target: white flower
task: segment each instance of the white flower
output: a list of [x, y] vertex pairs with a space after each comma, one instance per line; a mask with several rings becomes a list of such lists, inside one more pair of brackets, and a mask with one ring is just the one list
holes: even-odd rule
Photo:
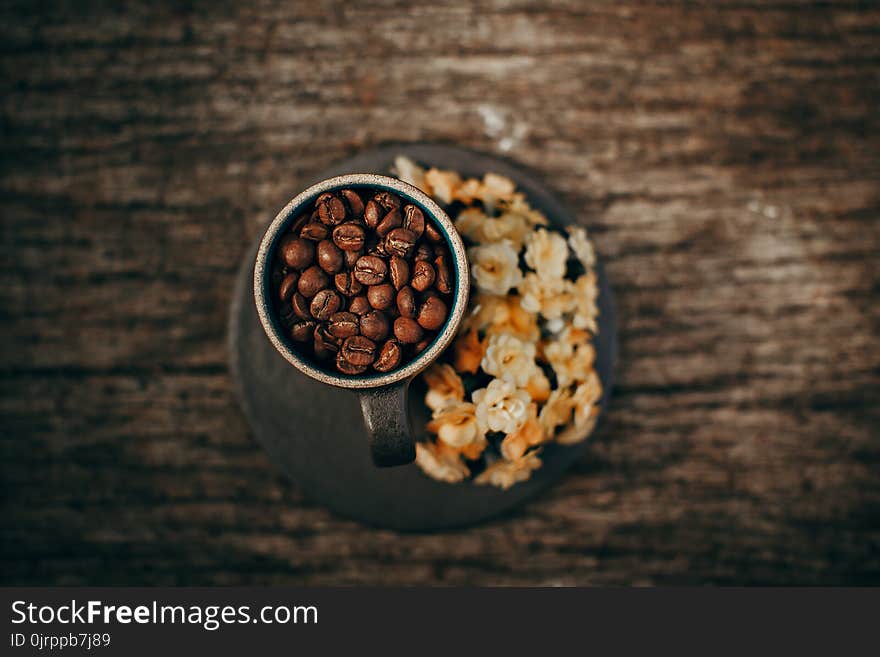
[[430, 194], [432, 196], [446, 205], [450, 204], [455, 196], [456, 190], [461, 184], [461, 179], [459, 175], [452, 171], [447, 171], [431, 168], [424, 175], [424, 183]]
[[435, 363], [422, 375], [428, 387], [425, 399], [426, 405], [435, 412], [447, 406], [463, 401], [464, 397], [464, 388], [461, 378], [449, 364], [439, 364]]
[[518, 286], [522, 279], [522, 273], [519, 268], [517, 251], [513, 248], [509, 242], [505, 241], [471, 248], [468, 252], [472, 265], [472, 275], [478, 289], [491, 294], [504, 295], [513, 287]]
[[398, 155], [395, 159], [392, 168], [392, 173], [402, 180], [409, 183], [427, 193], [428, 191], [425, 181], [425, 170], [410, 159], [402, 155]]
[[574, 405], [574, 417], [575, 425], [579, 427], [584, 427], [589, 423], [595, 414], [595, 407], [601, 396], [602, 392], [602, 387], [597, 374], [595, 371], [591, 371], [589, 375], [585, 378], [584, 382], [577, 386], [572, 396], [572, 401]]
[[567, 388], [558, 388], [551, 393], [547, 401], [541, 410], [538, 418], [547, 436], [553, 436], [557, 426], [568, 424], [572, 411], [573, 406], [571, 398], [571, 391]]
[[552, 366], [557, 378], [559, 386], [564, 387], [576, 382], [584, 381], [592, 373], [595, 357], [595, 350], [589, 339], [589, 334], [582, 330], [569, 328], [564, 329], [555, 339], [548, 340], [544, 345], [543, 352], [544, 357]]
[[595, 253], [592, 244], [587, 235], [586, 230], [582, 227], [568, 227], [569, 236], [568, 243], [574, 253], [585, 269], [589, 271], [595, 266]]
[[440, 440], [452, 447], [459, 449], [476, 442], [482, 441], [486, 432], [477, 421], [474, 403], [463, 402], [448, 406], [434, 412], [432, 421], [428, 423], [427, 428], [429, 432], [437, 435]]
[[533, 471], [541, 467], [541, 461], [538, 457], [536, 451], [530, 451], [514, 461], [501, 459], [489, 466], [473, 481], [477, 484], [490, 484], [506, 490], [518, 483], [529, 479]]
[[517, 251], [522, 248], [527, 235], [531, 232], [531, 228], [523, 216], [510, 213], [505, 213], [497, 217], [491, 217], [487, 215], [479, 208], [466, 208], [459, 213], [455, 221], [456, 229], [463, 235], [476, 244], [486, 244], [508, 240]]
[[512, 383], [498, 379], [493, 379], [487, 387], [474, 391], [472, 395], [473, 401], [476, 405], [476, 417], [480, 426], [488, 430], [509, 433], [515, 432], [521, 427], [528, 417], [528, 407], [531, 401], [530, 395], [525, 390], [517, 389]]
[[435, 479], [449, 483], [457, 483], [470, 476], [470, 472], [457, 451], [441, 443], [419, 442], [416, 446], [416, 463], [426, 474]]
[[544, 279], [562, 279], [565, 274], [568, 255], [568, 248], [565, 238], [558, 233], [549, 231], [542, 228], [530, 233], [526, 238], [525, 262], [537, 272], [538, 276]]
[[598, 333], [597, 317], [599, 313], [597, 304], [598, 290], [596, 276], [593, 270], [579, 277], [572, 287], [572, 294], [576, 301], [575, 310], [572, 320], [572, 324], [575, 328], [590, 330], [594, 335]]
[[535, 359], [536, 347], [534, 343], [521, 340], [511, 334], [501, 333], [490, 335], [487, 348], [481, 364], [484, 371], [500, 379], [510, 382], [519, 388], [525, 387], [533, 375], [536, 367]]
[[518, 288], [522, 296], [521, 303], [522, 308], [528, 312], [535, 313], [540, 313], [548, 320], [559, 319], [563, 314], [573, 311], [576, 299], [572, 293], [572, 282], [564, 278], [554, 279], [541, 278], [537, 273], [529, 272], [523, 279]]

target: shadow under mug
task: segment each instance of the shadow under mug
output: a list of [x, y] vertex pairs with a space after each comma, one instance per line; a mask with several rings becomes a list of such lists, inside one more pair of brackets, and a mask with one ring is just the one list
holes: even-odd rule
[[[310, 187], [298, 195], [281, 210], [266, 230], [257, 253], [254, 274], [254, 294], [257, 312], [264, 330], [275, 348], [289, 363], [308, 376], [323, 383], [355, 391], [359, 396], [373, 460], [376, 465], [382, 467], [411, 463], [415, 458], [415, 444], [408, 418], [407, 396], [410, 382], [439, 356], [455, 337], [467, 306], [469, 286], [469, 272], [464, 245], [450, 218], [432, 199], [414, 186], [397, 179], [379, 175], [356, 173], [329, 178]], [[327, 369], [296, 351], [287, 332], [280, 324], [275, 307], [275, 290], [271, 289], [271, 273], [278, 243], [293, 221], [314, 202], [321, 193], [353, 188], [363, 192], [388, 191], [401, 197], [404, 202], [416, 205], [442, 232], [451, 255], [455, 284], [451, 306], [446, 322], [431, 344], [411, 361], [389, 373], [349, 376]]]

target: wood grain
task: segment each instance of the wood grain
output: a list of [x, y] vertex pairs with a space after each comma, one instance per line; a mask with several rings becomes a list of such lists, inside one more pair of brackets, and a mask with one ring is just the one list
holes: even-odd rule
[[[152, 3], [4, 3], [0, 9], [2, 278], [2, 553], [4, 583], [47, 584], [880, 584], [880, 276], [880, 7], [864, 2], [534, 2], [441, 3], [428, 8], [387, 0], [367, 3]], [[554, 489], [510, 517], [473, 529], [437, 535], [399, 535], [341, 520], [309, 502], [277, 474], [252, 439], [233, 398], [226, 368], [225, 321], [234, 273], [248, 243], [308, 177], [345, 155], [380, 142], [438, 140], [501, 153], [541, 173], [581, 215], [606, 263], [622, 317], [619, 381], [605, 426], [583, 461]]]

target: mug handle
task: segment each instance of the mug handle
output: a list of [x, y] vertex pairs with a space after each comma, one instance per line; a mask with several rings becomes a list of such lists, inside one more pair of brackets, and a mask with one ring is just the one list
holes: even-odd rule
[[415, 460], [415, 445], [409, 421], [407, 399], [410, 379], [385, 386], [358, 391], [360, 402], [368, 434], [371, 452], [374, 464], [379, 467], [388, 467], [409, 464]]

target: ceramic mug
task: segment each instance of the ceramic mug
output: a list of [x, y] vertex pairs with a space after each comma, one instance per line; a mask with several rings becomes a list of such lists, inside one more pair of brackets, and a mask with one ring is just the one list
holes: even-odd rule
[[[277, 351], [292, 365], [306, 375], [322, 383], [352, 390], [359, 396], [373, 461], [379, 467], [407, 464], [415, 459], [415, 442], [409, 425], [407, 399], [409, 383], [439, 356], [455, 337], [467, 306], [469, 286], [469, 274], [464, 245], [450, 218], [432, 199], [415, 187], [398, 179], [374, 174], [348, 174], [323, 180], [300, 193], [281, 210], [266, 230], [257, 253], [254, 274], [254, 294], [257, 311], [264, 330]], [[391, 372], [348, 376], [328, 369], [298, 353], [278, 319], [274, 304], [275, 291], [271, 289], [271, 273], [278, 243], [293, 221], [323, 193], [344, 189], [372, 192], [388, 191], [401, 197], [404, 202], [416, 205], [442, 232], [450, 251], [455, 282], [451, 305], [446, 322], [431, 344], [412, 360]]]

